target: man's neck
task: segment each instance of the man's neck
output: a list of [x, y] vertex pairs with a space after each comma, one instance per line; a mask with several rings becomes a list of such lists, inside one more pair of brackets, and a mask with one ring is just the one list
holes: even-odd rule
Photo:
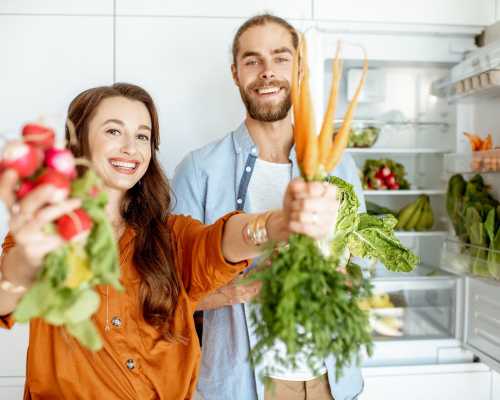
[[259, 150], [259, 158], [266, 161], [278, 163], [289, 163], [289, 154], [293, 144], [293, 129], [290, 114], [285, 119], [274, 122], [264, 122], [255, 120], [248, 116], [245, 121], [246, 126], [252, 138]]

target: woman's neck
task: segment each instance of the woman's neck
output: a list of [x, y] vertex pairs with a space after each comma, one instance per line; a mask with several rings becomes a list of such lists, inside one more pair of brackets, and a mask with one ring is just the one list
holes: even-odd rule
[[108, 203], [106, 207], [106, 213], [109, 219], [116, 237], [119, 238], [123, 233], [125, 229], [125, 221], [121, 213], [121, 207], [125, 192], [111, 189], [106, 190], [108, 197]]

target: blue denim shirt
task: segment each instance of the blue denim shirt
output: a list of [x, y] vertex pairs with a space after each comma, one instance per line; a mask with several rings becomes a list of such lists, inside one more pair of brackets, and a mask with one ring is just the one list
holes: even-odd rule
[[[243, 122], [238, 129], [225, 137], [187, 155], [176, 169], [172, 184], [175, 200], [174, 213], [189, 215], [205, 223], [212, 223], [221, 216], [236, 209], [248, 212], [252, 210], [246, 195], [254, 163], [258, 156], [258, 150], [247, 130], [246, 126]], [[204, 400], [264, 400], [264, 387], [259, 378], [259, 368], [252, 370], [248, 360], [249, 349], [258, 341], [250, 328], [249, 309], [247, 304], [238, 304], [204, 312], [202, 358], [200, 375], [197, 389]], [[356, 367], [346, 368], [340, 381], [335, 380], [335, 358], [331, 357], [325, 360], [332, 394], [336, 400], [354, 400], [362, 390], [363, 384], [360, 369]], [[351, 156], [346, 153], [334, 172], [335, 175], [353, 184], [364, 209], [364, 198], [356, 167]], [[300, 175], [296, 159], [295, 150], [293, 147], [290, 155], [293, 177]]]

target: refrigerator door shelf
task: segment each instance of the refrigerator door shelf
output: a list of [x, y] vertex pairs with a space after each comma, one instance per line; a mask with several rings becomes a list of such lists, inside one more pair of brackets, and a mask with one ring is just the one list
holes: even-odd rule
[[500, 252], [496, 250], [464, 243], [449, 238], [444, 241], [443, 248], [441, 255], [441, 268], [449, 272], [460, 275], [468, 275], [491, 280], [500, 280], [500, 263], [496, 260], [500, 260]]
[[496, 282], [489, 280], [467, 277], [466, 282], [465, 296], [466, 302], [465, 341], [465, 346], [479, 356], [482, 361], [498, 372], [500, 372], [500, 282]]
[[464, 173], [489, 173], [500, 172], [500, 149], [492, 149], [494, 150], [483, 151], [479, 151], [464, 153], [459, 153], [447, 154], [444, 156], [445, 170], [448, 174]]

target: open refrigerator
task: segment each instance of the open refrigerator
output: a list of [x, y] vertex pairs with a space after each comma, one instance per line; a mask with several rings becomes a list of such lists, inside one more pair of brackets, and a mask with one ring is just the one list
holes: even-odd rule
[[379, 31], [353, 32], [337, 31], [330, 26], [316, 25], [308, 34], [313, 47], [310, 65], [318, 80], [312, 83], [316, 98], [323, 99], [315, 104], [316, 115], [322, 115], [327, 102], [332, 75], [332, 62], [338, 40], [343, 42], [343, 76], [340, 87], [337, 118], [343, 114], [359, 80], [363, 54], [354, 44], [362, 45], [368, 53], [369, 75], [355, 114], [352, 131], [366, 141], [346, 150], [353, 156], [363, 180], [363, 167], [367, 160], [391, 160], [404, 166], [410, 187], [404, 190], [364, 188], [365, 200], [397, 212], [422, 195], [427, 195], [435, 217], [432, 229], [396, 231], [400, 240], [420, 256], [421, 264], [412, 273], [389, 273], [380, 264], [369, 267], [375, 295], [370, 303], [370, 318], [375, 344], [374, 354], [363, 362], [363, 370], [367, 387], [361, 399], [418, 399], [422, 398], [495, 399], [493, 386], [500, 368], [500, 276], [477, 276], [470, 267], [472, 261], [467, 258], [467, 246], [457, 241], [446, 211], [446, 197], [448, 180], [453, 174], [460, 173], [467, 179], [479, 172], [491, 187], [493, 195], [500, 200], [500, 177], [493, 169], [500, 171], [500, 150], [491, 150], [489, 158], [498, 157], [498, 168], [472, 168], [472, 154], [463, 132], [491, 133], [495, 144], [500, 146], [500, 45], [475, 50], [473, 35], [432, 32], [410, 32], [400, 33]]

